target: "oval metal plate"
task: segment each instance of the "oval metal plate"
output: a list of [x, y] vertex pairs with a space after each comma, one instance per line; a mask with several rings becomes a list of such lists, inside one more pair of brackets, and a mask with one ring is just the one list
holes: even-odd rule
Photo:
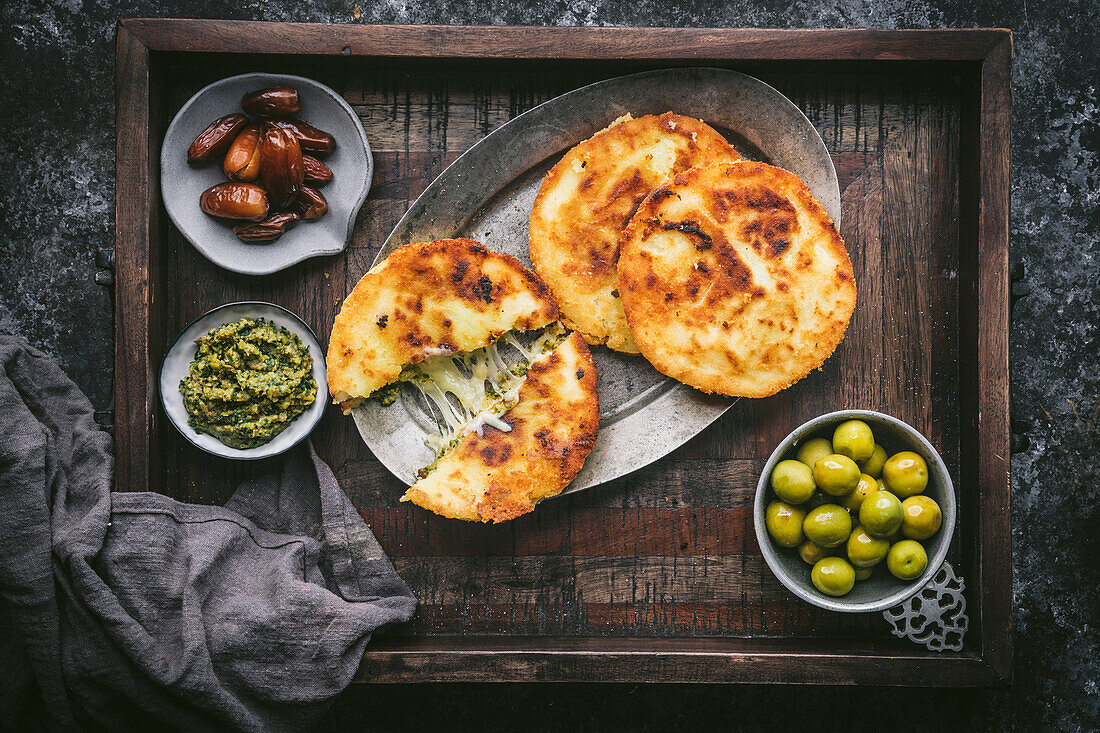
[[[671, 111], [703, 120], [724, 134], [744, 157], [777, 165], [802, 177], [839, 228], [840, 192], [833, 163], [818, 133], [799, 108], [776, 90], [757, 79], [733, 71], [711, 68], [689, 68], [645, 72], [598, 82], [557, 97], [509, 121], [468, 150], [430, 184], [401, 219], [378, 253], [375, 265], [405, 243], [453, 237], [470, 237], [494, 250], [514, 255], [529, 268], [528, 219], [543, 176], [569, 149], [627, 113], [637, 116]], [[581, 472], [563, 494], [604, 483], [650, 464], [696, 435], [733, 405], [736, 399], [704, 394], [660, 374], [645, 359], [597, 347], [592, 350], [597, 366], [601, 421], [599, 437]], [[411, 485], [417, 471], [435, 458], [422, 441], [433, 423], [411, 399], [401, 399], [386, 408], [371, 399], [352, 412], [361, 436], [381, 462], [401, 480]]]

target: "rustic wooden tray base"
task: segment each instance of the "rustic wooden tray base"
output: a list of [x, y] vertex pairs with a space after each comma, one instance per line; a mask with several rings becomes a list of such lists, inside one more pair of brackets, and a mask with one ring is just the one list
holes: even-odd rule
[[[332, 409], [313, 437], [316, 445], [422, 604], [413, 623], [371, 643], [359, 677], [396, 683], [441, 680], [582, 680], [977, 685], [1007, 682], [1011, 677], [1007, 331], [1008, 299], [1007, 237], [1011, 38], [1007, 31], [812, 31], [375, 27], [127, 19], [118, 29], [118, 178], [116, 280], [116, 486], [127, 491], [149, 488], [191, 502], [222, 502], [252, 465], [224, 462], [200, 453], [168, 427], [155, 395], [156, 377], [166, 346], [187, 323], [213, 306], [242, 298], [273, 301], [301, 315], [325, 343], [336, 310], [407, 206], [446, 165], [492, 129], [535, 104], [589, 82], [644, 69], [690, 64], [729, 67], [766, 80], [797, 103], [821, 132], [837, 166], [843, 196], [843, 231], [856, 271], [861, 298], [844, 343], [823, 369], [772, 399], [739, 401], [719, 422], [664, 460], [624, 479], [542, 505], [534, 514], [501, 526], [474, 526], [441, 519], [398, 501], [402, 488], [366, 450], [351, 421]], [[940, 449], [957, 484], [961, 517], [950, 559], [967, 580], [971, 627], [962, 653], [934, 654], [893, 638], [880, 614], [846, 615], [817, 610], [788, 593], [765, 567], [752, 530], [751, 496], [764, 458], [791, 428], [818, 414], [848, 406], [881, 410], [915, 425]], [[226, 76], [259, 70], [303, 74], [334, 87], [358, 110], [375, 153], [375, 180], [348, 251], [262, 278], [234, 275], [207, 262], [167, 223], [157, 186], [160, 137], [175, 110], [202, 85]]]

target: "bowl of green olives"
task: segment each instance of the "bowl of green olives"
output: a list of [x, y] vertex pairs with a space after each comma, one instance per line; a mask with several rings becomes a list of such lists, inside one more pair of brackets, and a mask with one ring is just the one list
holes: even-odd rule
[[758, 481], [754, 507], [755, 532], [766, 562], [781, 583], [797, 596], [819, 607], [845, 612], [877, 612], [899, 604], [921, 590], [942, 565], [951, 542], [956, 518], [956, 498], [950, 475], [938, 452], [920, 432], [892, 416], [868, 410], [844, 410], [823, 415], [800, 426], [781, 441], [769, 458]]

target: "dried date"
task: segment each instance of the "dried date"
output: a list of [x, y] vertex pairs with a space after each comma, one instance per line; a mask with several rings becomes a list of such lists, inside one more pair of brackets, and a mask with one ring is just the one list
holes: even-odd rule
[[241, 108], [247, 113], [266, 118], [276, 118], [287, 117], [296, 113], [301, 109], [301, 105], [298, 91], [294, 88], [283, 86], [276, 86], [251, 92], [244, 95], [241, 100]]
[[314, 157], [303, 153], [304, 181], [316, 185], [323, 185], [331, 181], [334, 176], [333, 172], [325, 163]]
[[301, 149], [298, 140], [291, 131], [278, 127], [269, 127], [264, 134], [260, 154], [260, 170], [261, 180], [275, 209], [285, 209], [295, 201], [304, 179], [304, 172]]
[[299, 221], [300, 217], [298, 213], [292, 212], [279, 212], [259, 222], [235, 226], [233, 231], [241, 240], [248, 242], [270, 242], [279, 238]]
[[252, 124], [247, 126], [239, 133], [230, 146], [223, 162], [223, 171], [230, 180], [241, 181], [255, 181], [260, 176], [260, 148], [262, 129], [259, 125]]
[[317, 189], [308, 185], [303, 185], [300, 190], [296, 201], [293, 208], [306, 220], [313, 220], [318, 219], [324, 216], [328, 213], [328, 206], [327, 201], [323, 194]]
[[210, 187], [200, 195], [200, 208], [206, 213], [215, 217], [256, 221], [266, 218], [270, 208], [267, 193], [257, 185], [239, 182], [227, 182]]
[[313, 153], [328, 154], [336, 147], [335, 139], [331, 134], [312, 126], [299, 119], [293, 118], [275, 120], [275, 125], [291, 131], [297, 138], [303, 150]]
[[216, 120], [197, 136], [188, 148], [187, 155], [187, 160], [189, 164], [205, 162], [225, 152], [238, 134], [248, 123], [248, 119], [245, 115], [237, 113], [225, 116]]

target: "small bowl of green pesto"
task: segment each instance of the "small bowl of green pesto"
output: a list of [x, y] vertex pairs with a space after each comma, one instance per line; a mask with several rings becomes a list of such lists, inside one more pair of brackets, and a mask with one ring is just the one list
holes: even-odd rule
[[322, 347], [309, 327], [290, 311], [264, 301], [225, 304], [202, 315], [182, 332], [165, 357], [160, 376], [161, 402], [169, 418], [185, 439], [204, 451], [221, 457], [252, 460], [270, 457], [285, 452], [306, 437], [319, 422], [327, 402], [324, 391], [327, 381]]

